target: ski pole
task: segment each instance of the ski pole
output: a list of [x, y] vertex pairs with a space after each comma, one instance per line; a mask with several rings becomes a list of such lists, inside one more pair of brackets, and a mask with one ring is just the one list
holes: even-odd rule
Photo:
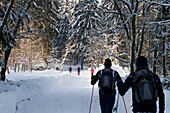
[[93, 95], [94, 89], [94, 85], [93, 85], [91, 98], [90, 104], [89, 113], [90, 113], [92, 104]]
[[125, 101], [123, 96], [122, 96], [125, 108], [126, 113], [127, 113], [127, 111]]
[[118, 96], [116, 108], [116, 112], [114, 113], [117, 113], [118, 107], [119, 97], [119, 93]]
[[117, 113], [118, 106], [119, 100], [119, 95], [118, 93], [116, 105], [113, 109], [113, 112]]

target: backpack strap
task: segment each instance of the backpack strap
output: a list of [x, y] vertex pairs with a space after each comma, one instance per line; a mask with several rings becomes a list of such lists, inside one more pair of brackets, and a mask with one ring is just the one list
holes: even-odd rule
[[115, 75], [115, 70], [113, 70], [112, 72], [113, 80], [116, 76]]
[[[112, 73], [113, 79], [115, 76], [115, 70], [113, 70]], [[102, 74], [102, 70], [100, 70], [99, 78], [101, 78]]]

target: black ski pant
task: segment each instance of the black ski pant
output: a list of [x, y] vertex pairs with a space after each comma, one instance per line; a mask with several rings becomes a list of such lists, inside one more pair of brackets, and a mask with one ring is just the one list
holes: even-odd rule
[[100, 101], [101, 113], [112, 113], [113, 108], [115, 100], [115, 95], [113, 94], [106, 94], [102, 95], [104, 94], [99, 94], [100, 98]]
[[91, 78], [93, 75], [93, 73], [91, 73]]

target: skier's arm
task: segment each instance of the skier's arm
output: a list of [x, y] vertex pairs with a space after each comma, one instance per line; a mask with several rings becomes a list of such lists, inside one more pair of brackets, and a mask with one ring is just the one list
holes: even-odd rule
[[118, 87], [119, 92], [121, 96], [125, 95], [125, 94], [132, 85], [134, 76], [136, 74], [133, 72], [131, 73], [130, 74], [126, 79], [125, 82], [120, 84]]
[[164, 109], [165, 105], [164, 94], [161, 82], [158, 76], [158, 75], [155, 74], [155, 77], [158, 83], [157, 84], [158, 91], [159, 103], [159, 113], [164, 113], [164, 111], [165, 107]]
[[91, 85], [93, 85], [97, 82], [99, 78], [99, 73], [100, 75], [99, 70], [96, 75], [92, 76], [91, 81]]
[[117, 77], [116, 78], [118, 89], [118, 90], [121, 95], [122, 90], [121, 92], [122, 89], [121, 87], [123, 84], [123, 82], [118, 72], [116, 70], [115, 74]]

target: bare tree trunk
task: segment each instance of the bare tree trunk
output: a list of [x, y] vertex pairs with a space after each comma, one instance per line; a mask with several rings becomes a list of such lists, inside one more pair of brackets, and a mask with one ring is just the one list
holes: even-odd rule
[[15, 62], [15, 56], [13, 56], [12, 59], [12, 65], [11, 68], [12, 66], [11, 71], [13, 69]]
[[26, 72], [25, 71], [25, 63], [22, 63], [21, 70], [22, 71]]
[[[163, 74], [166, 78], [166, 37], [168, 36], [163, 36]], [[163, 7], [163, 12], [162, 10], [163, 16], [163, 20], [166, 20], [167, 19], [167, 15], [165, 14], [166, 10], [164, 6]], [[163, 31], [163, 33], [166, 33], [166, 26], [164, 26]], [[167, 11], [168, 13], [168, 10]]]
[[20, 63], [18, 63], [18, 73], [20, 70]]
[[[134, 67], [135, 53], [135, 48], [134, 50], [135, 44], [136, 33], [135, 22], [135, 16], [136, 15], [132, 14], [131, 25], [131, 29], [128, 29], [127, 24], [123, 24], [123, 25], [125, 29], [128, 39], [131, 40], [130, 49], [130, 72], [133, 72], [134, 71]], [[124, 18], [121, 10], [118, 4], [117, 0], [114, 0], [114, 3], [117, 9], [117, 11], [121, 14], [119, 14], [122, 21], [122, 23], [125, 23], [126, 20]], [[133, 0], [129, 1], [131, 2], [131, 7], [132, 7], [130, 11], [132, 12], [130, 13], [136, 13], [138, 8], [138, 2], [136, 2], [136, 7], [134, 7], [134, 2]]]
[[10, 74], [8, 66], [7, 66], [6, 70], [8, 74]]
[[[109, 58], [108, 51], [108, 37], [106, 33], [105, 32], [105, 37], [106, 45], [106, 49], [105, 53], [106, 51], [105, 59], [108, 58]], [[97, 42], [97, 41], [96, 40], [96, 42]]]
[[134, 70], [134, 61], [135, 63], [134, 59], [135, 61], [134, 48], [134, 42], [135, 42], [133, 38], [133, 41], [131, 43], [131, 47], [130, 51], [131, 49], [130, 62], [130, 72], [133, 72]]
[[[138, 52], [138, 56], [137, 54], [138, 58], [141, 54], [143, 46], [144, 39], [144, 35], [145, 31], [144, 32], [145, 28], [144, 30], [145, 26], [144, 28], [145, 24], [145, 20], [143, 20], [142, 27], [143, 25], [141, 33], [141, 39], [140, 46]], [[145, 17], [145, 7], [143, 3], [143, 17]]]
[[[148, 49], [147, 51], [147, 57], [149, 60], [148, 59], [148, 64], [151, 64], [152, 62], [152, 58], [151, 60], [152, 56], [151, 53]], [[150, 49], [151, 47], [151, 45], [152, 41], [151, 40], [152, 38], [149, 33], [149, 37], [148, 44]], [[152, 67], [152, 66], [151, 65], [151, 67]]]
[[[97, 55], [96, 57], [97, 61], [97, 67], [99, 67], [99, 63], [98, 52], [98, 43], [96, 39], [96, 43]], [[108, 55], [107, 48], [107, 34], [106, 36], [106, 52], [105, 50], [106, 53], [105, 58], [107, 58], [107, 53]]]
[[41, 47], [42, 53], [42, 57], [44, 57], [44, 45], [43, 47], [44, 44], [43, 39], [42, 37]]
[[81, 60], [81, 69], [83, 69], [84, 59], [84, 57], [82, 57]]
[[29, 58], [29, 62], [28, 67], [30, 72], [32, 72], [32, 40], [30, 40], [30, 49]]
[[73, 60], [75, 66], [76, 64], [76, 56], [74, 54]]
[[140, 46], [138, 52], [138, 58], [140, 56], [142, 51], [144, 38], [144, 26], [142, 29], [142, 33], [141, 36], [142, 34], [141, 39]]
[[136, 35], [135, 31], [136, 33], [135, 24], [135, 17], [133, 14], [132, 19], [132, 30], [131, 41], [131, 45], [130, 49], [131, 47], [130, 51], [131, 49], [130, 54], [130, 61], [131, 59], [130, 66], [130, 72], [133, 72], [134, 70], [135, 54], [135, 41]]
[[64, 67], [64, 63], [67, 57], [68, 53], [67, 49], [66, 48], [66, 53], [61, 63], [62, 68], [61, 66], [61, 72], [62, 72]]
[[154, 52], [153, 65], [153, 72], [156, 73], [156, 69], [158, 68], [156, 68], [157, 56], [157, 50], [156, 48]]
[[[8, 60], [11, 50], [11, 47], [8, 47], [6, 44], [5, 47], [6, 45], [5, 50], [3, 60], [4, 65], [2, 66], [1, 73], [1, 80], [5, 81], [5, 73]], [[9, 14], [14, 2], [14, 0], [11, 0], [8, 8], [7, 11], [6, 11], [1, 24], [0, 29], [0, 38], [3, 38], [2, 33], [2, 31], [7, 21], [7, 19], [9, 15]], [[4, 40], [3, 44], [5, 42]]]
[[[118, 51], [119, 51], [118, 47], [118, 43], [116, 43], [116, 56], [118, 56]], [[115, 32], [115, 41], [118, 42], [117, 31], [116, 29]], [[116, 59], [116, 64], [119, 64], [120, 62], [120, 60], [118, 59]]]
[[5, 81], [5, 76], [6, 68], [8, 60], [11, 50], [11, 48], [6, 46], [4, 54], [3, 61], [4, 65], [2, 66], [1, 73], [1, 80]]
[[166, 78], [166, 51], [165, 48], [166, 50], [165, 45], [165, 37], [163, 37], [163, 74]]
[[16, 68], [17, 64], [15, 61], [14, 66], [14, 72], [16, 72]]

